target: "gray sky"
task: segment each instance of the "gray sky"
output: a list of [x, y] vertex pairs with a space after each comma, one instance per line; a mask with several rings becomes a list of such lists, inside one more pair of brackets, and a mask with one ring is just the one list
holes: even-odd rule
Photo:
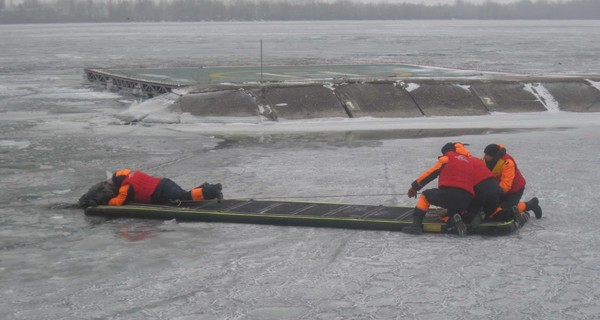
[[[351, 1], [371, 3], [379, 3], [383, 2], [394, 3], [405, 3], [424, 4], [428, 5], [445, 4], [451, 4], [455, 2], [455, 0], [351, 0]], [[511, 3], [516, 2], [521, 0], [463, 0], [464, 2], [471, 3], [483, 3], [487, 1], [498, 3]], [[25, 0], [12, 0], [13, 3], [21, 3]], [[318, 1], [327, 2], [332, 2], [336, 0], [316, 0]], [[253, 0], [256, 1], [280, 1], [280, 0]], [[41, 0], [44, 2], [49, 2], [52, 0]], [[302, 0], [289, 0], [292, 1], [304, 1]], [[78, 1], [88, 1], [86, 0], [75, 0]], [[6, 0], [7, 4], [11, 0]], [[535, 2], [539, 0], [531, 0]], [[230, 1], [228, 0], [222, 0], [225, 1]], [[281, 0], [282, 2], [286, 0]], [[551, 2], [554, 0], [550, 0]]]
[[[355, 2], [378, 3], [384, 2], [391, 3], [402, 3], [423, 4], [427, 5], [448, 4], [452, 4], [456, 2], [456, 0], [350, 0]], [[513, 3], [521, 0], [463, 0], [464, 2], [469, 3], [479, 4], [483, 3], [487, 1], [504, 4], [509, 3]], [[10, 2], [14, 4], [22, 3], [25, 0], [6, 0], [6, 4]], [[249, 1], [287, 1], [285, 0], [246, 0]], [[314, 0], [286, 0], [289, 1], [295, 2], [310, 1]], [[316, 0], [322, 2], [333, 2], [337, 0]], [[43, 2], [51, 2], [54, 0], [40, 0]], [[556, 2], [560, 0], [546, 0], [549, 2]], [[573, 0], [561, 0], [564, 2], [568, 2]], [[233, 0], [222, 0], [224, 2], [231, 1]], [[541, 1], [539, 0], [531, 0], [534, 2]], [[88, 1], [86, 0], [75, 0], [78, 1]], [[101, 0], [93, 0], [96, 1], [103, 1]], [[136, 1], [134, 0], [128, 0], [131, 1]]]

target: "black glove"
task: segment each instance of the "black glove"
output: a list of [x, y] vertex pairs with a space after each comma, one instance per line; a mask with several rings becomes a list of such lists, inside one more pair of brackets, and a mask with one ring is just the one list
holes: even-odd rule
[[408, 190], [407, 194], [409, 198], [414, 198], [412, 197], [416, 198], [417, 196], [417, 191], [412, 187]]

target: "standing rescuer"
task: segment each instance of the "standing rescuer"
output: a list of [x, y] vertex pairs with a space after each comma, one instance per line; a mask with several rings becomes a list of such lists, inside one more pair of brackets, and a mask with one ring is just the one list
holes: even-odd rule
[[484, 160], [486, 165], [492, 172], [496, 178], [503, 192], [500, 201], [499, 208], [491, 216], [492, 219], [506, 221], [515, 217], [519, 218], [519, 224], [523, 223], [523, 217], [520, 213], [532, 210], [539, 220], [542, 216], [542, 210], [536, 197], [527, 202], [519, 202], [524, 192], [526, 181], [519, 169], [513, 157], [507, 153], [506, 149], [503, 145], [497, 144], [489, 144], [484, 150]]
[[417, 192], [421, 189], [428, 183], [439, 177], [438, 182], [438, 188], [429, 189], [424, 191], [420, 196], [413, 214], [413, 223], [409, 226], [402, 229], [403, 232], [410, 234], [422, 234], [423, 230], [423, 220], [431, 204], [448, 209], [448, 214], [451, 223], [460, 237], [466, 235], [466, 227], [462, 221], [460, 213], [467, 209], [474, 194], [474, 171], [473, 166], [466, 155], [457, 153], [455, 147], [450, 144], [445, 144], [441, 151], [443, 155], [438, 158], [438, 162], [432, 167], [426, 171], [413, 182], [408, 192], [409, 197], [417, 197]]

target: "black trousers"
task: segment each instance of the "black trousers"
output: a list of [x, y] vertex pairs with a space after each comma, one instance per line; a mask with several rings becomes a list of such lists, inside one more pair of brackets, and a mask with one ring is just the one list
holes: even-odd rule
[[524, 192], [524, 188], [522, 188], [522, 189], [514, 193], [506, 195], [503, 195], [500, 199], [500, 204], [499, 206], [504, 209], [509, 209], [518, 204], [520, 201]]
[[191, 193], [183, 189], [177, 184], [171, 180], [167, 178], [163, 178], [159, 183], [156, 189], [151, 198], [153, 203], [168, 203], [172, 201], [180, 200], [184, 201], [188, 201], [192, 200]]
[[500, 198], [500, 202], [499, 207], [503, 209], [493, 216], [493, 220], [502, 221], [511, 221], [514, 217], [511, 211], [511, 208], [519, 203], [524, 192], [524, 187], [522, 189], [512, 194], [504, 195]]
[[465, 190], [459, 188], [447, 187], [441, 187], [438, 189], [429, 189], [423, 192], [422, 193], [430, 204], [447, 209], [448, 209], [448, 216], [452, 216], [452, 215], [466, 211], [471, 201], [471, 194]]
[[469, 206], [468, 212], [471, 217], [483, 210], [487, 217], [494, 213], [499, 206], [501, 197], [503, 192], [501, 188], [497, 182], [495, 178], [490, 178], [481, 182], [474, 187], [475, 192], [475, 196], [472, 200]]

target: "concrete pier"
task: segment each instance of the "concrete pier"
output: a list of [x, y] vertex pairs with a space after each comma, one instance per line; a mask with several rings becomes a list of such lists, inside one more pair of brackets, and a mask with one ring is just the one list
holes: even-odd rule
[[600, 111], [600, 95], [598, 95], [599, 90], [593, 87], [586, 81], [582, 79], [571, 79], [567, 80], [545, 81], [541, 83], [556, 100], [558, 103], [560, 109], [564, 111], [581, 112], [596, 112]]
[[269, 86], [255, 91], [256, 95], [261, 97], [260, 101], [265, 101], [264, 107], [269, 107], [276, 115], [276, 119], [302, 119], [332, 117], [349, 117], [344, 108], [333, 92], [333, 91], [319, 84], [311, 84], [307, 85], [298, 85], [282, 87], [275, 86], [273, 87]]
[[182, 112], [188, 112], [194, 115], [199, 116], [232, 117], [249, 117], [258, 115], [258, 110], [256, 100], [244, 90], [223, 90], [219, 91], [192, 93], [179, 97], [179, 105]]
[[[130, 72], [101, 71], [94, 69], [85, 69], [87, 80], [105, 85], [107, 89], [132, 90], [150, 97], [184, 87], [186, 92], [179, 98], [177, 111], [186, 112], [202, 117], [252, 117], [259, 116], [270, 121], [335, 117], [406, 117], [469, 116], [499, 113], [562, 111], [575, 112], [600, 112], [600, 75], [566, 76], [528, 76], [518, 75], [450, 72], [435, 69], [405, 72], [398, 66], [378, 66], [331, 66], [310, 66], [302, 73], [302, 67], [272, 67], [266, 71], [270, 79], [264, 82], [246, 81], [257, 77], [255, 68], [236, 67], [232, 71], [226, 68], [201, 71], [210, 80], [195, 85], [191, 79], [174, 81], [172, 77], [184, 75], [170, 70], [171, 78], [165, 76], [164, 82], [158, 82], [157, 68], [151, 71], [138, 71], [137, 76]], [[200, 72], [186, 70], [188, 75], [200, 76]], [[376, 78], [378, 72], [382, 75]]]
[[482, 102], [489, 112], [504, 112], [508, 113], [521, 112], [538, 112], [547, 110], [542, 103], [530, 92], [525, 89], [525, 85], [518, 81], [487, 81], [472, 84], [471, 89], [474, 93]]
[[409, 93], [414, 99], [416, 103], [423, 112], [425, 116], [456, 116], [479, 115], [487, 114], [488, 112], [480, 100], [470, 89], [471, 84], [466, 82], [461, 82], [433, 80], [416, 81], [416, 83], [419, 87]]
[[382, 82], [384, 83], [375, 82], [373, 83], [344, 83], [334, 87], [336, 95], [346, 110], [349, 116], [354, 117], [363, 117], [367, 116], [378, 117], [420, 117], [424, 115], [408, 92], [398, 87], [398, 83]]

